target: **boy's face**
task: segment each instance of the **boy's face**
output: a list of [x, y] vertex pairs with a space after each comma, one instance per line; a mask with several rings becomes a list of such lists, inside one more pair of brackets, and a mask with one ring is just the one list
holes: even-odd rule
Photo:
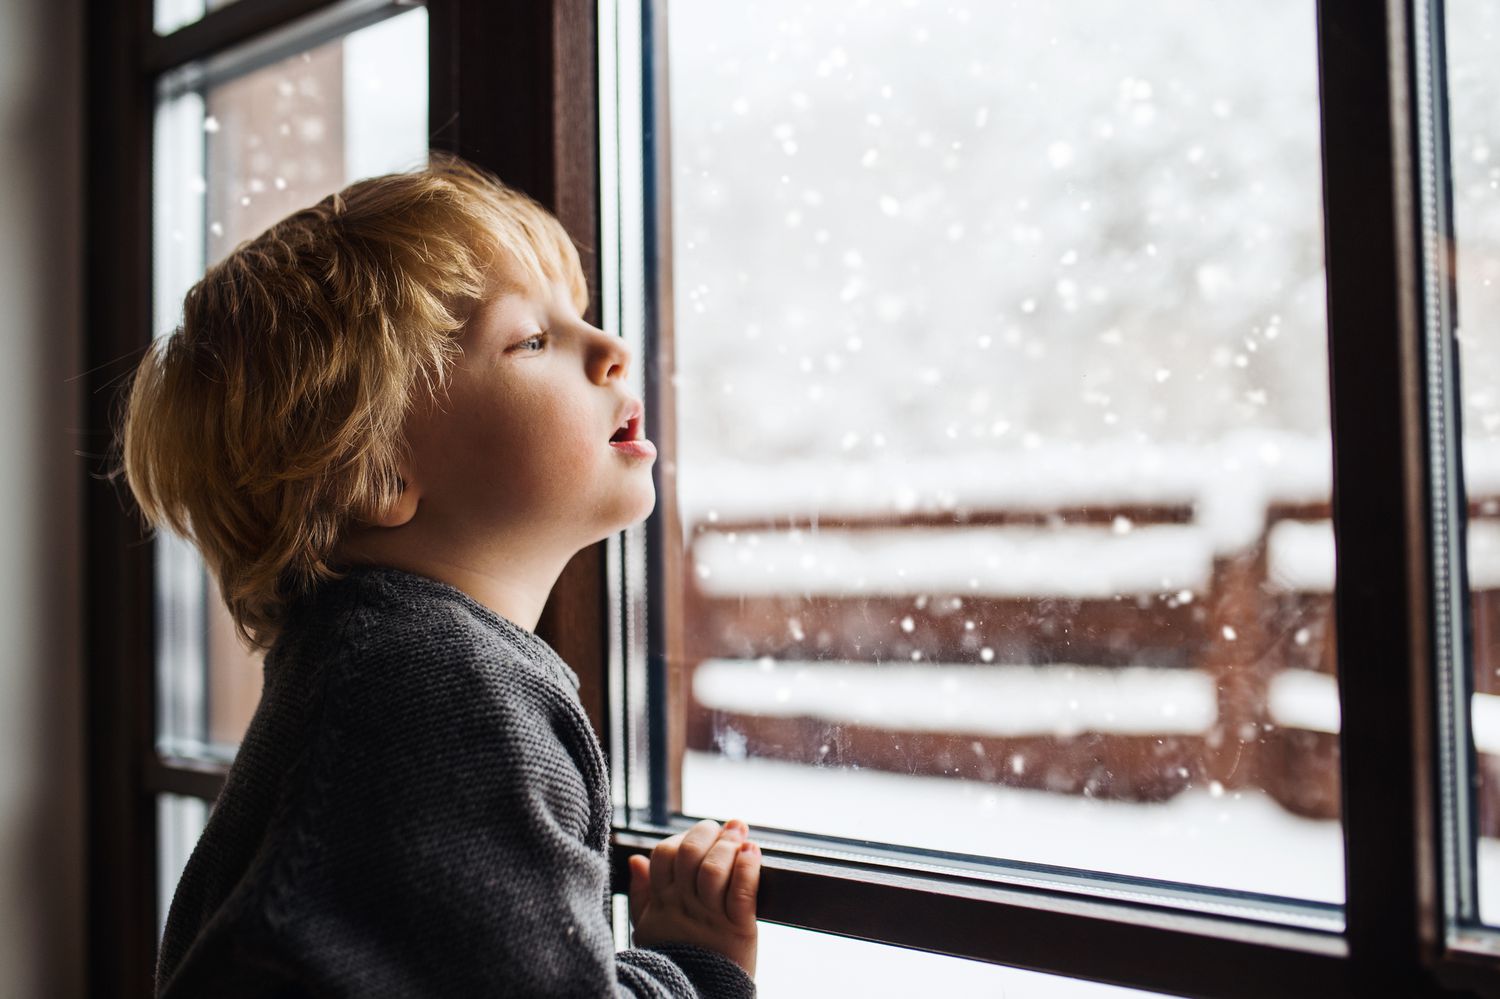
[[[411, 469], [420, 486], [418, 521], [476, 555], [501, 554], [507, 559], [559, 555], [563, 558], [649, 516], [656, 502], [652, 473], [654, 450], [647, 441], [632, 450], [609, 443], [634, 399], [624, 380], [633, 357], [622, 340], [587, 324], [577, 312], [563, 282], [530, 291], [500, 290], [488, 296], [476, 309], [461, 338], [462, 355], [455, 364], [447, 397], [436, 406], [418, 406], [406, 423]], [[644, 413], [636, 437], [645, 438]]]

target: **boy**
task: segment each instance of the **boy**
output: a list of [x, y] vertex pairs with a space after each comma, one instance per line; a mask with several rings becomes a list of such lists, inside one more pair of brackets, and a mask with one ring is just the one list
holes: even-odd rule
[[147, 520], [192, 538], [216, 578], [241, 635], [267, 651], [262, 699], [170, 906], [155, 982], [160, 996], [753, 996], [760, 855], [742, 821], [703, 821], [631, 862], [630, 907], [636, 947], [616, 953], [608, 915], [609, 771], [577, 696], [578, 677], [533, 630], [550, 588], [575, 552], [649, 515], [655, 499], [640, 405], [624, 389], [630, 354], [622, 342], [581, 320], [588, 296], [576, 251], [558, 222], [532, 201], [458, 158], [434, 153], [427, 169], [364, 180], [281, 221], [210, 269], [186, 296], [183, 326], [148, 351], [131, 386], [122, 432], [124, 474]]

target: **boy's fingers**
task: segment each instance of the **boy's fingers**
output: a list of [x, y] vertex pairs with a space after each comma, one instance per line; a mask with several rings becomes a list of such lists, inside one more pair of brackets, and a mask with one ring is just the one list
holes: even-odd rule
[[630, 877], [628, 889], [629, 911], [631, 922], [636, 923], [643, 912], [650, 893], [650, 868], [648, 859], [639, 855], [633, 855], [628, 858]]
[[697, 893], [702, 904], [713, 913], [725, 912], [725, 897], [736, 853], [743, 841], [737, 828], [726, 827], [704, 857], [697, 874], [696, 883]]
[[674, 877], [675, 857], [681, 842], [681, 833], [660, 842], [653, 848], [650, 856], [649, 869], [651, 885], [655, 890], [663, 891], [673, 883]]
[[676, 853], [673, 880], [691, 888], [695, 884], [698, 868], [704, 856], [718, 837], [720, 831], [717, 821], [705, 819], [698, 822], [683, 834], [682, 842]]
[[732, 923], [743, 930], [748, 930], [754, 926], [761, 865], [761, 852], [753, 842], [746, 841], [745, 848], [737, 851], [725, 900], [725, 911]]

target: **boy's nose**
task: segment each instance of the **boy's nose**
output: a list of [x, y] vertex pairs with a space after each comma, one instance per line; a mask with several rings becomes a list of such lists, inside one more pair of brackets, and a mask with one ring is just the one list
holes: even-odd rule
[[632, 357], [632, 353], [621, 337], [600, 331], [597, 337], [601, 342], [596, 351], [596, 359], [594, 363], [600, 368], [602, 376], [601, 381], [606, 383], [611, 376], [623, 378], [627, 375]]

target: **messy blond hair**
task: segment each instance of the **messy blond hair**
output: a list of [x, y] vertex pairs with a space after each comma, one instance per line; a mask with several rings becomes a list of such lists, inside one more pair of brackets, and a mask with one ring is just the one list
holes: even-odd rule
[[252, 648], [273, 643], [292, 600], [342, 573], [331, 557], [350, 524], [370, 518], [397, 500], [403, 423], [411, 406], [446, 389], [463, 326], [483, 296], [496, 287], [564, 281], [581, 313], [589, 296], [577, 251], [559, 222], [536, 202], [454, 155], [434, 152], [425, 168], [362, 180], [281, 220], [213, 265], [186, 294], [182, 325], [147, 349], [130, 386], [119, 438], [120, 468], [149, 526], [166, 526], [194, 543], [217, 580], [238, 632]]

